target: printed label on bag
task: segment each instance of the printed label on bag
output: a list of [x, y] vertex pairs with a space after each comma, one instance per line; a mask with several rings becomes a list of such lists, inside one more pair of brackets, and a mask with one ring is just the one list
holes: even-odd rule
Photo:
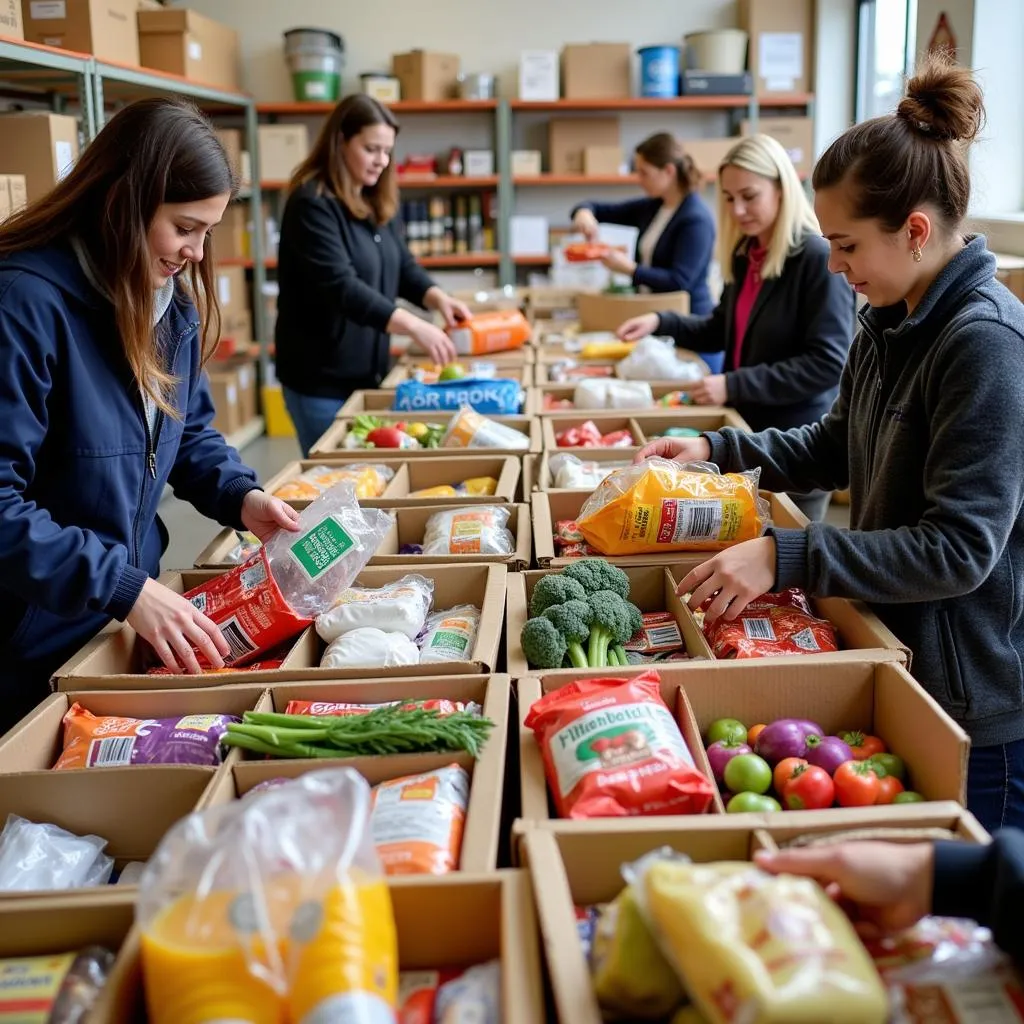
[[47, 1024], [58, 994], [67, 975], [77, 957], [76, 953], [47, 956], [17, 958], [0, 961], [0, 1019], [16, 1020], [22, 1024]]
[[352, 537], [335, 517], [327, 517], [311, 530], [290, 548], [289, 552], [304, 574], [311, 582], [315, 580], [354, 547], [355, 543]]

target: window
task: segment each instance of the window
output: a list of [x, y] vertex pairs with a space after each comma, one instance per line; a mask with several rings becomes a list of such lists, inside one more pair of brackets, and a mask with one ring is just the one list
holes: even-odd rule
[[860, 0], [858, 16], [858, 47], [856, 109], [856, 121], [861, 121], [890, 112], [895, 108], [904, 91], [904, 77], [910, 69], [910, 57], [914, 49], [914, 33], [912, 28], [916, 23], [916, 0]]

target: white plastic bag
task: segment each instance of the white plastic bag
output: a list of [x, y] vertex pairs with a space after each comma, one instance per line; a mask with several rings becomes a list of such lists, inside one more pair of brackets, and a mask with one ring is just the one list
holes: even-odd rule
[[433, 613], [428, 619], [424, 636], [418, 640], [420, 651], [420, 664], [426, 664], [459, 661], [471, 661], [481, 618], [480, 610], [473, 605], [464, 605]]
[[47, 890], [63, 890], [105, 885], [109, 881], [114, 865], [113, 859], [103, 853], [108, 841], [94, 835], [78, 836], [55, 825], [32, 822], [11, 813], [0, 836], [0, 892]]
[[386, 632], [399, 632], [414, 640], [422, 630], [433, 599], [434, 581], [418, 574], [410, 574], [379, 588], [349, 587], [338, 596], [333, 606], [316, 619], [316, 630], [323, 641], [331, 643], [347, 632], [358, 628], [371, 626]]
[[426, 523], [422, 549], [423, 556], [476, 555], [511, 555], [515, 549], [515, 540], [506, 526], [511, 515], [507, 507], [483, 505], [461, 509], [450, 509], [431, 515]]
[[619, 469], [627, 468], [631, 463], [627, 461], [618, 461], [602, 462], [583, 460], [570, 452], [562, 452], [551, 456], [549, 462], [553, 486], [558, 489], [592, 490], [599, 486], [611, 473]]
[[439, 1024], [501, 1024], [501, 984], [502, 980], [501, 961], [496, 959], [482, 964], [474, 965], [457, 977], [441, 985], [437, 994], [434, 1020]]
[[515, 450], [527, 450], [531, 441], [527, 435], [506, 425], [486, 417], [467, 406], [463, 406], [450, 422], [441, 442], [440, 448], [489, 448]]
[[611, 378], [591, 378], [582, 380], [575, 387], [573, 401], [575, 408], [581, 410], [606, 409], [629, 409], [652, 408], [655, 404], [650, 384], [645, 381], [624, 381]]
[[402, 632], [387, 632], [371, 627], [361, 627], [343, 633], [329, 644], [321, 660], [321, 668], [387, 668], [419, 664], [419, 650], [413, 640]]
[[616, 373], [619, 378], [630, 380], [646, 380], [697, 381], [705, 375], [697, 362], [678, 358], [672, 341], [649, 336], [638, 342], [630, 354], [616, 364]]

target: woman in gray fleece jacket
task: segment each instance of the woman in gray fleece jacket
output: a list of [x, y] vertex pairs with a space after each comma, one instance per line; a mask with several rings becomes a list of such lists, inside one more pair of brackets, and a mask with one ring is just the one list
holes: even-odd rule
[[1024, 824], [1024, 448], [1024, 306], [995, 279], [995, 260], [982, 237], [963, 236], [970, 186], [965, 149], [983, 124], [983, 98], [969, 71], [933, 57], [910, 82], [896, 113], [856, 124], [831, 145], [814, 169], [815, 208], [823, 233], [833, 246], [829, 266], [868, 299], [832, 411], [815, 424], [786, 431], [768, 430], [750, 436], [728, 429], [691, 440], [661, 440], [642, 450], [638, 458], [660, 455], [685, 462], [711, 460], [727, 473], [760, 466], [762, 486], [774, 491], [851, 490], [851, 530], [814, 522], [806, 531], [779, 529], [716, 555], [688, 575], [679, 586], [694, 609], [710, 598], [707, 619], [733, 618], [760, 593], [796, 586], [814, 595], [865, 599], [913, 652], [913, 675], [971, 736], [967, 804], [988, 829]]

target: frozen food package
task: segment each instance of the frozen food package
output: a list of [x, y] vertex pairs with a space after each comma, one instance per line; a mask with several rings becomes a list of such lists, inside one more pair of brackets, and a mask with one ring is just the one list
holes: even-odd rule
[[500, 422], [485, 417], [468, 406], [463, 406], [450, 422], [441, 442], [441, 448], [463, 448], [467, 449], [484, 448], [514, 450], [528, 450], [530, 445], [530, 438], [525, 434]]
[[399, 632], [414, 640], [422, 630], [433, 599], [434, 581], [419, 574], [408, 574], [400, 579], [375, 588], [353, 585], [340, 593], [331, 608], [317, 617], [316, 628], [320, 638], [329, 644], [348, 631], [370, 625], [386, 632]]
[[479, 505], [460, 509], [450, 509], [432, 514], [426, 523], [423, 541], [423, 556], [484, 555], [511, 555], [515, 550], [515, 539], [507, 526], [511, 514], [508, 507]]
[[421, 664], [457, 661], [472, 661], [481, 615], [480, 609], [471, 605], [464, 605], [433, 613], [427, 620], [424, 634], [418, 640]]
[[415, 665], [419, 663], [419, 650], [415, 642], [402, 632], [386, 632], [373, 627], [360, 627], [342, 634], [328, 645], [321, 661], [321, 667], [338, 669], [355, 668], [391, 668], [401, 666]]

